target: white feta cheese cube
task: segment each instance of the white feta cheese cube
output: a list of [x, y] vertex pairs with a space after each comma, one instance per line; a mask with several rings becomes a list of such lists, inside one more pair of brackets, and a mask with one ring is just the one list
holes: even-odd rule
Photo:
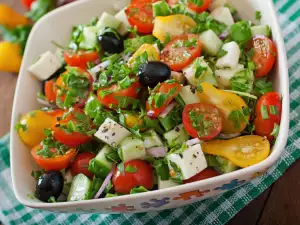
[[215, 19], [220, 22], [224, 23], [225, 24], [229, 27], [234, 24], [234, 20], [232, 16], [229, 8], [227, 7], [218, 7], [212, 11], [210, 15]]
[[124, 8], [115, 15], [115, 18], [119, 20], [120, 22], [121, 20], [121, 23], [118, 29], [118, 32], [122, 35], [124, 35], [128, 33], [128, 28], [132, 27], [131, 26], [129, 23], [129, 22], [125, 13], [125, 9], [127, 8]]
[[98, 131], [93, 135], [96, 137], [107, 144], [115, 148], [116, 147], [119, 145], [122, 140], [131, 134], [128, 130], [111, 119], [109, 118], [107, 118], [104, 122], [99, 128]]
[[175, 163], [177, 166], [181, 171], [183, 180], [189, 179], [190, 178], [199, 173], [206, 168], [207, 168], [207, 163], [203, 152], [200, 144], [199, 144], [192, 146], [187, 149], [181, 154], [171, 154], [167, 155], [167, 158], [170, 170], [173, 170], [172, 163]]
[[38, 79], [42, 81], [42, 80], [46, 80], [52, 76], [62, 65], [61, 61], [60, 60], [56, 55], [49, 51], [46, 52], [40, 56], [36, 62], [28, 68], [28, 71], [32, 74]]

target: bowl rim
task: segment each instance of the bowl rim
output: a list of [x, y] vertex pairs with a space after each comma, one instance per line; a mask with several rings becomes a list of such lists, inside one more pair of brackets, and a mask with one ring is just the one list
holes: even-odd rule
[[[19, 192], [19, 188], [17, 186], [17, 182], [13, 175], [17, 172], [14, 163], [14, 158], [17, 156], [14, 150], [11, 150], [10, 157], [12, 180], [13, 187], [16, 198], [23, 204], [29, 207], [43, 209], [56, 209], [66, 207], [82, 205], [83, 206], [89, 205], [90, 203], [97, 204], [113, 202], [116, 198], [120, 201], [136, 199], [141, 196], [149, 198], [152, 198], [158, 195], [165, 195], [170, 193], [183, 191], [186, 189], [199, 189], [200, 186], [211, 185], [249, 175], [255, 171], [260, 171], [274, 165], [284, 151], [288, 136], [289, 126], [289, 85], [288, 66], [286, 54], [278, 54], [278, 60], [283, 69], [279, 72], [281, 77], [281, 82], [280, 87], [282, 88], [282, 92], [286, 94], [282, 96], [283, 101], [282, 110], [282, 116], [279, 134], [275, 144], [271, 153], [264, 161], [246, 168], [216, 177], [187, 184], [169, 188], [131, 195], [126, 195], [109, 198], [94, 199], [93, 201], [89, 200], [85, 200], [73, 202], [46, 203], [29, 201], [27, 196], [25, 197]], [[95, 0], [82, 0], [64, 6], [52, 11], [39, 20], [34, 26], [28, 38], [28, 43], [30, 43], [32, 38], [35, 34], [35, 31], [47, 20], [66, 10]], [[286, 52], [280, 28], [280, 26], [274, 5], [272, 0], [267, 0], [271, 10], [269, 16], [276, 22], [276, 26], [272, 30], [276, 37], [276, 43], [278, 52]], [[16, 112], [17, 92], [21, 85], [20, 79], [18, 79], [15, 91], [10, 132], [11, 138], [10, 143], [11, 149], [15, 149], [14, 137], [13, 133], [16, 120], [15, 116]], [[24, 64], [22, 63], [19, 77], [24, 76], [26, 69]], [[29, 48], [25, 48], [24, 59], [29, 53]]]

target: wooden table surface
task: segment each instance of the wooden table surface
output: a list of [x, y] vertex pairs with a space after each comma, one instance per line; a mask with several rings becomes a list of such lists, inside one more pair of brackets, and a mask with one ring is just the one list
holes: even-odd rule
[[[238, 213], [227, 225], [300, 225], [300, 181], [299, 177], [300, 165], [300, 161], [298, 161], [291, 166], [281, 178], [268, 189]], [[17, 75], [8, 73], [0, 72], [0, 137], [10, 131], [10, 121], [15, 87], [17, 79]], [[0, 0], [1, 3], [6, 2], [20, 12], [24, 11], [23, 10], [19, 3], [19, 0]]]

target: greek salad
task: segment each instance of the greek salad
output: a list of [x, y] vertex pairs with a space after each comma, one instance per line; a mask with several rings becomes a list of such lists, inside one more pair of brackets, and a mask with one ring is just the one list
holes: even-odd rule
[[133, 194], [168, 188], [217, 176], [257, 164], [267, 158], [270, 153], [270, 147], [276, 139], [279, 131], [281, 115], [281, 95], [273, 91], [270, 72], [276, 60], [276, 47], [271, 37], [271, 30], [269, 26], [260, 24], [261, 13], [256, 11], [256, 22], [244, 21], [230, 2], [222, 0], [171, 0], [167, 1], [147, 0], [132, 0], [129, 5], [114, 16], [106, 12], [99, 17], [93, 19], [87, 24], [74, 26], [68, 46], [64, 47], [54, 43], [58, 48], [56, 52], [46, 51], [27, 70], [42, 83], [42, 91], [37, 94], [37, 100], [45, 106], [21, 117], [16, 129], [22, 140], [30, 149], [30, 154], [41, 169], [32, 171], [33, 179], [37, 180], [36, 191], [28, 196], [45, 202], [72, 201], [114, 197], [122, 195]]

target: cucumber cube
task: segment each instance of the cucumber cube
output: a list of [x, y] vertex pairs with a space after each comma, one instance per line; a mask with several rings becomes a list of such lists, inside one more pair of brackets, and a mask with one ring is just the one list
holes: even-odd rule
[[88, 170], [95, 174], [98, 177], [105, 178], [109, 173], [112, 169], [112, 163], [107, 160], [105, 156], [108, 152], [109, 153], [113, 151], [113, 149], [107, 145], [100, 150], [96, 157], [89, 162], [89, 165]]
[[181, 146], [182, 144], [188, 140], [189, 140], [189, 137], [187, 133], [184, 128], [184, 126], [185, 125], [181, 124], [177, 126], [172, 130], [164, 134], [164, 138], [165, 138], [169, 147], [172, 148], [177, 146]]
[[92, 182], [91, 181], [90, 179], [83, 174], [79, 174], [75, 176], [71, 185], [71, 187], [68, 196], [67, 201], [76, 201], [87, 200], [88, 198], [88, 193], [91, 187]]
[[99, 19], [99, 20], [96, 25], [99, 30], [106, 27], [109, 27], [117, 30], [119, 27], [121, 23], [121, 21], [110, 14], [106, 12], [104, 12]]
[[183, 86], [179, 93], [179, 94], [185, 103], [185, 104], [189, 104], [200, 103], [200, 99], [199, 98], [194, 90], [191, 89], [193, 88], [189, 85], [185, 86]]
[[263, 35], [267, 37], [270, 37], [271, 35], [271, 30], [269, 26], [267, 25], [257, 25], [259, 26], [255, 26], [251, 27], [252, 37], [259, 35]]
[[207, 54], [212, 56], [216, 56], [220, 50], [223, 44], [223, 43], [220, 38], [216, 35], [214, 31], [210, 30], [208, 30], [200, 34], [199, 38], [202, 44], [203, 48], [203, 49]]
[[126, 162], [135, 159], [143, 159], [146, 155], [145, 147], [144, 146], [144, 142], [136, 137], [132, 136], [129, 136], [122, 141], [119, 146], [119, 155], [123, 162]]

